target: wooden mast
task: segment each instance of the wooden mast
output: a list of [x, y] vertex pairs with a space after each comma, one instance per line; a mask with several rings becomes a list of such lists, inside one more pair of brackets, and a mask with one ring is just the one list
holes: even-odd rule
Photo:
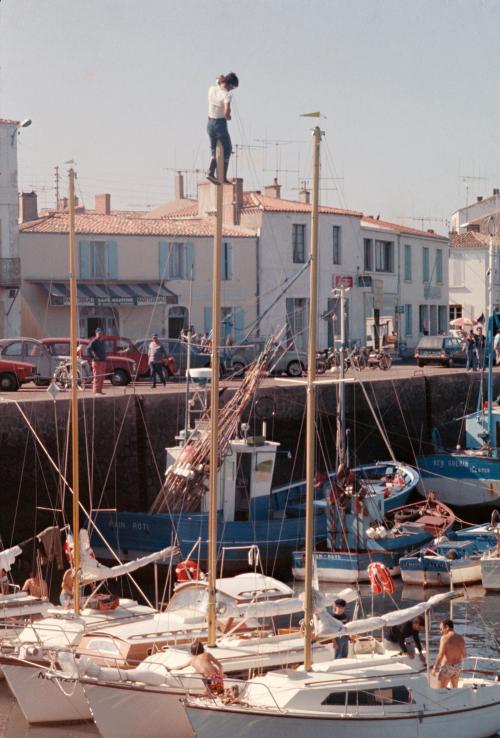
[[216, 187], [216, 216], [213, 251], [212, 292], [212, 337], [211, 360], [211, 407], [210, 426], [211, 438], [210, 457], [209, 498], [208, 585], [208, 646], [215, 647], [216, 639], [216, 581], [217, 559], [217, 517], [218, 495], [218, 427], [219, 403], [219, 379], [220, 361], [219, 356], [220, 334], [220, 312], [221, 249], [223, 198], [224, 161], [222, 142], [218, 142], [216, 152], [218, 185]]
[[314, 527], [314, 510], [313, 506], [314, 494], [315, 452], [315, 423], [316, 389], [315, 385], [316, 373], [317, 293], [318, 247], [320, 145], [322, 134], [321, 129], [317, 125], [313, 130], [313, 176], [310, 255], [310, 276], [308, 342], [307, 403], [306, 432], [306, 511], [305, 556], [304, 651], [304, 667], [306, 671], [311, 668], [312, 660], [313, 610], [312, 602]]
[[78, 378], [77, 355], [77, 291], [75, 245], [75, 199], [74, 190], [75, 174], [74, 169], [70, 167], [69, 174], [69, 266], [70, 290], [70, 345], [71, 367], [71, 438], [72, 460], [72, 485], [73, 493], [72, 502], [73, 520], [72, 524], [73, 532], [73, 592], [74, 610], [78, 615], [80, 608], [79, 571], [80, 566], [79, 545], [79, 448], [78, 425]]

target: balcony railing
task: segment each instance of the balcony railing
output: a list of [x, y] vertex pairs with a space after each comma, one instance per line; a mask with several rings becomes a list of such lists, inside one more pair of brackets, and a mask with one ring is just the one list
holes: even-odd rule
[[20, 288], [21, 276], [20, 257], [15, 258], [0, 258], [0, 287], [5, 288]]

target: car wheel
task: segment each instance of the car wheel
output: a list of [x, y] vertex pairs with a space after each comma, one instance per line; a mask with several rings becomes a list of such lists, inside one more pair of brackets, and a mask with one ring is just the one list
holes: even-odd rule
[[42, 379], [38, 377], [34, 380], [35, 385], [38, 387], [47, 387], [50, 385], [50, 381], [48, 380]]
[[303, 369], [302, 365], [299, 360], [295, 360], [290, 362], [287, 366], [286, 371], [287, 375], [291, 377], [299, 377], [303, 374]]
[[110, 381], [113, 386], [125, 386], [129, 384], [131, 380], [130, 375], [128, 375], [126, 371], [122, 369], [114, 369], [110, 376]]
[[0, 391], [17, 391], [19, 388], [19, 383], [15, 374], [6, 372], [1, 374], [0, 375]]
[[421, 368], [424, 366], [424, 362], [420, 361], [417, 361], [417, 366]]
[[237, 361], [233, 363], [232, 362], [231, 368], [233, 376], [237, 377], [241, 377], [244, 375], [245, 371], [245, 364], [241, 362]]

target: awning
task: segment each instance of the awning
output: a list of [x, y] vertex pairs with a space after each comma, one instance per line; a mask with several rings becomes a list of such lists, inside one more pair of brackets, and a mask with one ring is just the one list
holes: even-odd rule
[[[177, 304], [178, 297], [161, 282], [135, 283], [123, 283], [119, 282], [107, 283], [99, 283], [79, 282], [77, 286], [77, 306], [103, 306], [173, 304]], [[36, 282], [35, 284], [44, 288], [48, 294], [50, 306], [68, 306], [70, 302], [69, 283], [63, 282]]]

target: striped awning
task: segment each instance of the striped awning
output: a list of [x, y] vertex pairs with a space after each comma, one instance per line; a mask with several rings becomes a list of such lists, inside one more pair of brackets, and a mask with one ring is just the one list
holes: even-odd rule
[[[123, 283], [119, 282], [107, 283], [99, 283], [79, 282], [77, 286], [77, 306], [103, 306], [173, 304], [177, 304], [178, 297], [160, 282], [136, 283]], [[70, 305], [69, 283], [63, 282], [36, 282], [36, 284], [44, 288], [48, 294], [50, 306], [66, 306]]]

